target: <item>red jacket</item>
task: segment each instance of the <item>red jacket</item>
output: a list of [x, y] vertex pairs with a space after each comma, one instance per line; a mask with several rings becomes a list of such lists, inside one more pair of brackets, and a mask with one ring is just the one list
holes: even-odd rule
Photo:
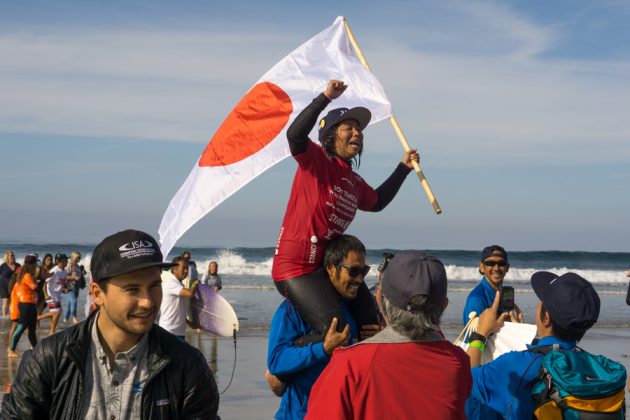
[[393, 330], [387, 329], [363, 343], [335, 350], [331, 361], [318, 379], [311, 391], [306, 419], [411, 419], [416, 418], [435, 419], [465, 419], [464, 407], [472, 385], [469, 357], [463, 350], [447, 341], [415, 342], [375, 342], [383, 332], [396, 335]]

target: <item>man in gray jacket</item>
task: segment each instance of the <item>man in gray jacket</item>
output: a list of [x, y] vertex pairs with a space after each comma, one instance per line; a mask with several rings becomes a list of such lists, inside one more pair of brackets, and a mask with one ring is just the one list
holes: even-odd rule
[[99, 308], [87, 320], [40, 342], [32, 351], [25, 353], [10, 393], [3, 398], [1, 417], [15, 419], [49, 418], [142, 419], [216, 418], [219, 400], [216, 383], [204, 357], [198, 350], [183, 342], [154, 323], [162, 298], [161, 269], [172, 267], [171, 263], [164, 263], [158, 244], [153, 237], [141, 231], [127, 230], [105, 238], [94, 250], [91, 263], [93, 282], [89, 290]]

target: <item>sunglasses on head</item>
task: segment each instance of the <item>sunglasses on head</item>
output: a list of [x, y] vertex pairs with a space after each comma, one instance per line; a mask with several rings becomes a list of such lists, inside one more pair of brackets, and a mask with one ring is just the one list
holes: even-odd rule
[[368, 265], [360, 266], [362, 265], [354, 265], [350, 266], [343, 264], [342, 263], [339, 267], [345, 268], [349, 271], [348, 272], [351, 277], [358, 277], [359, 275], [366, 276], [369, 271], [370, 271], [371, 267]]
[[507, 265], [508, 264], [507, 261], [503, 260], [497, 261], [491, 261], [485, 260], [487, 261], [483, 261], [483, 264], [488, 267], [493, 267], [496, 265], [500, 266], [498, 267], [503, 267]]

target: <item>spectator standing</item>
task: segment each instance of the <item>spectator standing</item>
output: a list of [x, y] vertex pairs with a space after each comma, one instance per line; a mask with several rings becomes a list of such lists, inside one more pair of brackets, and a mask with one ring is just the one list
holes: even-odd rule
[[2, 317], [4, 318], [9, 315], [9, 304], [10, 296], [9, 285], [12, 277], [16, 271], [21, 265], [16, 262], [14, 252], [10, 250], [4, 254], [3, 262], [0, 266], [0, 297], [2, 300]]
[[182, 254], [188, 268], [188, 274], [183, 284], [186, 288], [190, 288], [195, 281], [199, 280], [199, 276], [197, 271], [196, 262], [191, 259], [191, 255], [189, 251], [184, 251]]
[[19, 300], [18, 307], [19, 313], [18, 324], [12, 337], [8, 354], [9, 357], [20, 357], [16, 350], [18, 342], [25, 330], [28, 330], [28, 338], [33, 348], [37, 343], [36, 331], [37, 323], [37, 304], [38, 298], [36, 290], [38, 286], [35, 279], [39, 276], [39, 268], [37, 264], [37, 256], [30, 254], [24, 259], [24, 265], [21, 269], [17, 277], [17, 282], [14, 287], [20, 289], [16, 295]]
[[66, 285], [67, 273], [65, 269], [67, 267], [68, 259], [66, 254], [61, 253], [55, 255], [56, 266], [49, 270], [50, 277], [47, 278], [45, 282], [45, 288], [47, 296], [47, 304], [49, 312], [38, 317], [38, 320], [49, 318], [50, 320], [50, 330], [49, 335], [53, 335], [56, 331], [59, 318], [61, 314], [62, 306], [62, 295]]
[[[67, 303], [63, 309], [63, 322], [66, 323], [72, 316], [72, 324], [75, 325], [78, 323], [77, 314], [77, 305], [79, 293], [81, 286], [85, 287], [85, 270], [79, 263], [82, 255], [77, 251], [73, 251], [70, 257], [70, 261], [66, 269], [67, 273], [66, 281], [65, 294]], [[80, 284], [82, 280], [84, 284]]]
[[528, 350], [508, 352], [489, 363], [481, 365], [481, 355], [488, 337], [500, 328], [508, 317], [507, 313], [499, 314], [500, 296], [497, 291], [492, 307], [485, 310], [480, 316], [476, 332], [471, 335], [467, 352], [471, 359], [473, 386], [469, 400], [476, 400], [485, 408], [494, 412], [498, 418], [523, 419], [532, 419], [534, 406], [528, 385], [539, 376], [542, 356], [534, 350], [538, 347], [558, 346], [560, 350], [573, 350], [584, 335], [597, 321], [600, 311], [600, 298], [590, 282], [575, 273], [566, 273], [560, 276], [549, 272], [535, 272], [531, 278], [531, 285], [536, 295], [540, 300], [536, 309], [536, 324], [540, 341], [533, 345], [528, 346]]
[[92, 255], [91, 268], [94, 281], [91, 291], [99, 308], [86, 320], [42, 341], [31, 351], [25, 353], [10, 391], [3, 398], [1, 416], [8, 419], [79, 418], [100, 419], [216, 419], [219, 401], [217, 387], [207, 363], [200, 351], [185, 343], [181, 342], [154, 323], [161, 300], [161, 269], [172, 265], [163, 262], [158, 242], [146, 233], [133, 230], [127, 230], [107, 237], [96, 247]]
[[418, 251], [405, 251], [394, 256], [388, 264], [376, 293], [376, 297], [387, 324], [385, 329], [356, 345], [335, 350], [329, 364], [319, 377], [313, 388], [309, 399], [307, 419], [405, 419], [418, 418], [441, 419], [465, 419], [464, 406], [471, 387], [470, 362], [465, 352], [445, 339], [440, 328], [440, 319], [448, 304], [446, 272], [442, 263], [434, 257]]
[[222, 288], [222, 281], [221, 277], [218, 273], [218, 263], [215, 261], [210, 261], [207, 271], [202, 277], [201, 282], [203, 284], [212, 287], [212, 290], [216, 292], [220, 291]]
[[188, 270], [188, 265], [185, 257], [175, 257], [172, 261], [172, 267], [170, 272], [165, 274], [165, 278], [162, 284], [163, 296], [160, 308], [159, 325], [167, 331], [178, 337], [181, 341], [185, 341], [185, 330], [187, 323], [187, 317], [188, 301], [194, 294], [198, 285], [198, 281], [193, 282], [191, 288], [185, 288], [182, 282], [187, 278]]

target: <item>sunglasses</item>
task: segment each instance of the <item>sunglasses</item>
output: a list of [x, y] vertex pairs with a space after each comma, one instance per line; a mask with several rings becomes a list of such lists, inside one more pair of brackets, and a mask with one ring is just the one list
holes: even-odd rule
[[496, 265], [500, 266], [498, 267], [503, 267], [507, 265], [508, 264], [507, 261], [503, 260], [499, 261], [483, 261], [483, 264], [488, 267], [493, 267]]
[[365, 266], [357, 265], [350, 266], [343, 264], [342, 263], [339, 267], [345, 268], [347, 269], [350, 276], [351, 277], [358, 277], [359, 275], [366, 276], [370, 270], [372, 268], [368, 265], [363, 265]]

